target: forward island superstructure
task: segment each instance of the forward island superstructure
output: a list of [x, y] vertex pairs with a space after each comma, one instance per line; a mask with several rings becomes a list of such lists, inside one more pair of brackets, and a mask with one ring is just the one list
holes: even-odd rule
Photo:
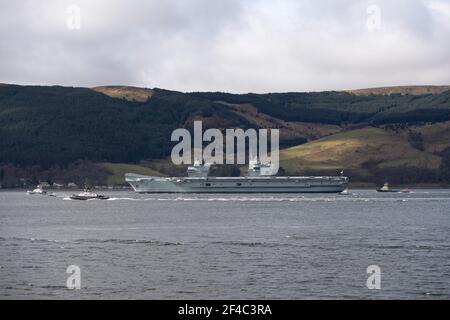
[[250, 163], [248, 176], [238, 177], [215, 177], [209, 176], [210, 164], [203, 165], [197, 162], [192, 166], [188, 166], [188, 177], [166, 177], [148, 176], [131, 173], [125, 173], [125, 179], [137, 193], [337, 193], [341, 192], [347, 188], [348, 181], [348, 177], [342, 176], [272, 176], [271, 164], [262, 164], [258, 162]]

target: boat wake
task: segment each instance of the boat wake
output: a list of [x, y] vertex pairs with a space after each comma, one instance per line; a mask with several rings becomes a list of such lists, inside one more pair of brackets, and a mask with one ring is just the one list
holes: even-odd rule
[[136, 201], [143, 200], [143, 199], [136, 198], [126, 197], [112, 197], [106, 200], [109, 201], [124, 200]]
[[[309, 197], [305, 196], [297, 197], [177, 197], [173, 198], [153, 197], [138, 198], [126, 197], [114, 197], [107, 200], [108, 201], [150, 201], [173, 202], [396, 202], [419, 201], [438, 201], [449, 200], [445, 197], [426, 198], [420, 197], [410, 197], [406, 198], [402, 197], [361, 197], [357, 194], [351, 193], [345, 196], [340, 195], [328, 197]], [[64, 200], [72, 200], [69, 198], [64, 198]]]

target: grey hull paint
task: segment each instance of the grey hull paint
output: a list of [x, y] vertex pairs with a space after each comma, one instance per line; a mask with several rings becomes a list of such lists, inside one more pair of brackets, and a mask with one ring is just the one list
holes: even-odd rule
[[159, 177], [145, 176], [127, 173], [124, 178], [133, 188], [137, 193], [337, 193], [346, 189], [348, 181], [347, 177], [334, 176], [316, 177], [266, 177], [200, 177], [196, 178], [192, 177]]

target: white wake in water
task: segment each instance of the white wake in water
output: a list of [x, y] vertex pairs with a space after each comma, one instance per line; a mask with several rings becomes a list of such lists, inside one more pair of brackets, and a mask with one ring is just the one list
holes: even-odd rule
[[[450, 199], [446, 197], [438, 197], [430, 198], [416, 197], [401, 198], [397, 197], [393, 198], [375, 198], [377, 197], [366, 198], [354, 196], [348, 196], [344, 197], [340, 196], [326, 197], [312, 197], [310, 198], [304, 196], [300, 197], [238, 197], [194, 197], [158, 198], [151, 197], [147, 198], [119, 197], [112, 197], [106, 201], [156, 201], [177, 202], [181, 201], [190, 202], [397, 202], [420, 201], [447, 201]], [[68, 197], [62, 200], [72, 200]]]

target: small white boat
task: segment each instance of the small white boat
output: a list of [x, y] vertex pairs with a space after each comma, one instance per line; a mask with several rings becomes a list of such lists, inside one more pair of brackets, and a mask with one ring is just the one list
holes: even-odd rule
[[43, 189], [39, 184], [35, 189], [27, 191], [27, 194], [31, 195], [35, 194], [46, 195], [47, 193], [47, 191], [43, 190]]

